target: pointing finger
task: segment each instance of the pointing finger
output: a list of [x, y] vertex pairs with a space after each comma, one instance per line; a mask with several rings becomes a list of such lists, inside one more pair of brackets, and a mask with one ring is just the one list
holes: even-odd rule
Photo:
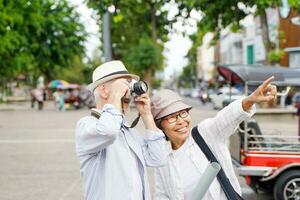
[[271, 76], [271, 77], [264, 81], [261, 85], [261, 86], [263, 89], [267, 87], [271, 82], [274, 78], [274, 76]]

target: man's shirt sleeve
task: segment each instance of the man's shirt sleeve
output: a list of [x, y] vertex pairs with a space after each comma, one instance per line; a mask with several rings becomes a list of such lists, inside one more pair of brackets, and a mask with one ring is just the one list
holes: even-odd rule
[[147, 166], [152, 167], [156, 167], [163, 166], [166, 162], [167, 154], [165, 142], [166, 142], [165, 137], [162, 131], [160, 131], [146, 130], [145, 136], [143, 140], [142, 149], [145, 160]]
[[80, 156], [84, 155], [97, 153], [109, 145], [113, 143], [117, 136], [120, 132], [121, 127], [124, 122], [124, 118], [121, 112], [109, 104], [106, 104], [103, 109], [101, 115], [99, 119], [97, 119], [91, 116], [85, 117], [79, 120], [76, 126], [76, 150], [78, 155]]

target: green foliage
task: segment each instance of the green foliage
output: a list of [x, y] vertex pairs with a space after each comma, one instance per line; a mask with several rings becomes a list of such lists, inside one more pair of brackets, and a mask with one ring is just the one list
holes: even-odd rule
[[[192, 10], [195, 10], [202, 14], [203, 18], [199, 21], [197, 33], [191, 36], [194, 43], [187, 56], [189, 60], [189, 64], [186, 68], [183, 73], [189, 77], [192, 75], [187, 72], [195, 73], [196, 59], [196, 51], [198, 46], [202, 43], [202, 39], [205, 34], [209, 32], [214, 33], [213, 44], [219, 39], [220, 31], [225, 28], [229, 27], [232, 31], [236, 32], [241, 28], [240, 24], [240, 20], [244, 19], [250, 12], [248, 8], [257, 7], [255, 14], [260, 15], [267, 7], [274, 7], [280, 5], [281, 0], [244, 0], [240, 1], [234, 0], [217, 0], [213, 1], [203, 0], [176, 0], [172, 1], [168, 0], [153, 1], [149, 0], [144, 1], [140, 0], [87, 0], [88, 5], [96, 10], [101, 18], [103, 14], [107, 11], [109, 7], [113, 6], [116, 10], [112, 13], [111, 26], [112, 38], [113, 58], [123, 60], [130, 70], [143, 77], [146, 71], [150, 71], [155, 72], [161, 68], [163, 61], [161, 53], [164, 42], [167, 40], [168, 33], [172, 32], [173, 23], [183, 19], [189, 18]], [[177, 6], [178, 11], [172, 19], [168, 18], [168, 11], [164, 6], [171, 2], [173, 7]], [[298, 1], [292, 0], [295, 5], [299, 5]], [[98, 22], [101, 26], [101, 21]], [[151, 41], [152, 45], [149, 44]]]
[[44, 75], [48, 80], [56, 77], [60, 73], [62, 69], [69, 66], [75, 56], [82, 57], [84, 52], [83, 43], [86, 36], [83, 25], [79, 23], [79, 14], [75, 12], [74, 7], [70, 6], [66, 0], [59, 0], [55, 1], [49, 0], [20, 0], [16, 1], [12, 0], [0, 1], [0, 39], [1, 43], [0, 48], [0, 77], [11, 78], [20, 73], [32, 76]]
[[[187, 7], [187, 12], [193, 8], [199, 12], [203, 13], [203, 18], [199, 21], [198, 26], [198, 31], [203, 33], [214, 32], [215, 34], [215, 40], [217, 40], [221, 30], [229, 27], [233, 32], [237, 32], [241, 27], [239, 22], [252, 12], [250, 8], [256, 7], [254, 14], [259, 15], [267, 8], [279, 6], [281, 2], [280, 0], [243, 0], [239, 1], [235, 0], [225, 0], [227, 1], [219, 0], [212, 1], [204, 0], [195, 1], [193, 0], [177, 0], [176, 2], [184, 7]], [[296, 4], [300, 5], [300, 3]]]
[[299, 0], [288, 0], [290, 6], [298, 11], [299, 14], [300, 11], [300, 5]]
[[[189, 63], [185, 68], [180, 77], [181, 81], [190, 71], [190, 73], [194, 72], [193, 69], [196, 65], [196, 51], [197, 47], [201, 45], [203, 36], [207, 33], [211, 32], [215, 34], [212, 43], [213, 45], [219, 40], [220, 36], [220, 31], [226, 28], [230, 28], [231, 31], [235, 32], [239, 31], [241, 27], [240, 22], [243, 19], [248, 15], [253, 14], [257, 16], [265, 14], [265, 8], [278, 7], [281, 5], [281, 0], [225, 0], [214, 0], [216, 1], [200, 0], [197, 1], [193, 0], [175, 0], [181, 7], [185, 8], [184, 12], [189, 13], [193, 8], [200, 13], [202, 13], [202, 19], [198, 23], [198, 29], [196, 33], [190, 37], [193, 42], [193, 44], [189, 51], [187, 56]], [[281, 51], [277, 52], [273, 50], [273, 52], [270, 52], [269, 58], [273, 61], [279, 59], [282, 55]], [[288, 0], [291, 7], [300, 11], [300, 0]], [[266, 41], [266, 45], [270, 46], [272, 45], [270, 41]], [[255, 7], [257, 9], [248, 9]], [[265, 31], [263, 34], [267, 34]]]
[[195, 75], [195, 66], [197, 65], [190, 64], [184, 67], [182, 72], [178, 79], [178, 86], [180, 87], [189, 88], [193, 87], [193, 81], [192, 77], [194, 73]]
[[95, 69], [100, 65], [102, 64], [102, 62], [99, 55], [93, 55], [93, 56], [87, 63], [83, 63], [82, 59], [78, 56], [75, 56], [68, 67], [62, 69], [61, 72], [57, 75], [57, 79], [62, 79], [67, 81], [71, 83], [84, 84], [89, 84], [91, 81], [92, 74]]
[[[168, 19], [168, 15], [169, 11], [164, 6], [170, 2], [170, 0], [153, 1], [145, 0], [147, 1], [137, 0], [104, 0], [100, 1], [96, 0], [87, 0], [89, 6], [97, 10], [100, 17], [107, 11], [107, 8], [113, 5], [115, 8], [115, 12], [111, 14], [111, 27], [112, 39], [113, 59], [118, 59], [123, 60], [126, 66], [128, 66], [130, 71], [135, 73], [142, 77], [149, 78], [151, 79], [151, 75], [155, 73], [155, 71], [161, 70], [163, 66], [163, 57], [162, 53], [163, 49], [163, 44], [168, 40], [168, 35], [172, 30], [172, 26], [179, 16], [177, 16], [173, 19]], [[183, 8], [178, 5], [179, 13]], [[151, 82], [151, 80], [146, 80], [147, 82]]]
[[284, 57], [285, 53], [282, 49], [277, 49], [279, 50], [271, 50], [268, 54], [268, 59], [270, 63], [274, 65], [274, 64], [278, 64], [281, 60]]
[[95, 69], [102, 64], [102, 59], [101, 61], [100, 56], [94, 55], [88, 62], [85, 66], [82, 73], [83, 73], [84, 81], [84, 83], [89, 83], [93, 80], [91, 80], [92, 74]]
[[124, 58], [124, 62], [128, 63], [128, 68], [130, 72], [136, 73], [141, 75], [141, 78], [145, 78], [142, 76], [146, 73], [146, 69], [150, 66], [156, 66], [157, 71], [158, 70], [162, 68], [162, 47], [156, 46], [153, 43], [149, 38], [141, 38], [138, 43], [137, 46], [132, 46], [127, 53], [128, 53], [127, 57]]
[[198, 30], [196, 33], [192, 34], [189, 38], [191, 39], [192, 43], [192, 45], [188, 52], [186, 56], [188, 60], [188, 65], [184, 67], [182, 72], [179, 78], [178, 86], [183, 87], [193, 87], [192, 81], [196, 81], [191, 78], [191, 77], [195, 76], [196, 72], [197, 58], [197, 48], [202, 45], [202, 41], [204, 36], [206, 33], [206, 31], [204, 31]]
[[71, 63], [68, 67], [62, 69], [60, 73], [58, 74], [57, 79], [60, 79], [65, 80], [71, 83], [76, 83], [81, 84], [85, 82], [83, 74], [84, 72], [85, 66], [81, 58], [77, 56], [78, 57], [74, 57], [73, 61]]
[[[279, 64], [282, 58], [284, 57], [285, 53], [283, 49], [279, 48], [277, 50], [275, 43], [271, 43], [271, 49], [268, 53], [268, 61], [272, 64]], [[278, 43], [282, 45], [286, 43], [285, 33], [282, 31], [278, 30], [278, 34], [276, 40], [278, 40]]]
[[152, 81], [152, 87], [155, 88], [159, 88], [161, 85], [161, 80], [156, 78], [153, 78]]

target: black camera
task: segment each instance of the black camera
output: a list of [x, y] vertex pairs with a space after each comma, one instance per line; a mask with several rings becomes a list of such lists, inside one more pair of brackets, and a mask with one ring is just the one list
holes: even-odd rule
[[146, 83], [147, 82], [141, 81], [137, 81], [133, 79], [132, 79], [130, 83], [130, 91], [131, 95], [135, 97], [135, 96], [139, 96], [147, 92], [148, 91], [148, 87]]

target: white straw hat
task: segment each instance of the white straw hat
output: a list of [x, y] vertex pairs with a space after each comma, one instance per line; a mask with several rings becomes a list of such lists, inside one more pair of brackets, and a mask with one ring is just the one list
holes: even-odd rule
[[139, 81], [139, 76], [133, 74], [129, 74], [126, 68], [122, 62], [120, 61], [110, 61], [101, 65], [94, 70], [93, 75], [93, 82], [88, 85], [87, 88], [91, 91], [93, 92], [94, 90], [98, 85], [116, 78], [125, 77], [129, 77], [138, 81]]

